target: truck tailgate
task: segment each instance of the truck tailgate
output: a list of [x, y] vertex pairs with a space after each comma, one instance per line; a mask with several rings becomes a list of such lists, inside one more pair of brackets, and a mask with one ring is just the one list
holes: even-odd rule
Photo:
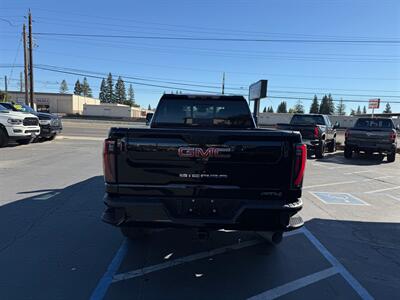
[[294, 145], [301, 141], [298, 134], [268, 130], [215, 130], [211, 131], [179, 129], [130, 129], [120, 136], [121, 140], [121, 149], [116, 157], [117, 177], [119, 193], [152, 196], [180, 196], [185, 197], [192, 196], [201, 197], [230, 198], [257, 197], [276, 195], [291, 188], [294, 152]]

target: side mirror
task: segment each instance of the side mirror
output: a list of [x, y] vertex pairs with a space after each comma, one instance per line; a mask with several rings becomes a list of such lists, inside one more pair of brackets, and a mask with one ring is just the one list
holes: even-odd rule
[[336, 121], [333, 127], [333, 129], [341, 128], [340, 127], [340, 123], [337, 121]]

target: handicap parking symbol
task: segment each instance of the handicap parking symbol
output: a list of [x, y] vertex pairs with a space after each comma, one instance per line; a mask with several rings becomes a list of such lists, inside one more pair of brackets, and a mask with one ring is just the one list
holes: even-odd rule
[[326, 204], [335, 204], [354, 205], [369, 205], [369, 204], [354, 196], [348, 193], [339, 193], [319, 192], [311, 192], [312, 194], [318, 198], [318, 199]]

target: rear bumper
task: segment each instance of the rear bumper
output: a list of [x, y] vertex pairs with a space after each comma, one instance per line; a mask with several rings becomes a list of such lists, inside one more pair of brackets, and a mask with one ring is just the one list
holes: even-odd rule
[[117, 226], [131, 226], [160, 227], [193, 227], [215, 229], [252, 230], [263, 230], [286, 231], [292, 230], [303, 226], [302, 222], [293, 223], [289, 220], [301, 209], [303, 204], [300, 198], [291, 203], [283, 203], [282, 201], [252, 200], [242, 200], [220, 199], [216, 200], [206, 199], [173, 199], [163, 200], [152, 198], [148, 198], [142, 199], [130, 196], [122, 196], [112, 197], [106, 194], [104, 198], [106, 208], [102, 216], [102, 220], [107, 223]]
[[306, 144], [307, 148], [307, 150], [310, 150], [314, 151], [316, 147], [318, 147], [321, 143], [321, 141], [319, 140], [311, 140], [303, 139], [303, 143]]
[[368, 143], [357, 143], [345, 142], [345, 146], [355, 151], [364, 151], [379, 152], [384, 153], [395, 152], [397, 147], [396, 143], [378, 143], [374, 144]]

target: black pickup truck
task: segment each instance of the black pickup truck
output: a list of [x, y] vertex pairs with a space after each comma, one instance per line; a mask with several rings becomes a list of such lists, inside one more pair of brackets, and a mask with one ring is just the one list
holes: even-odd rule
[[104, 200], [106, 207], [102, 217], [103, 221], [121, 227], [122, 233], [128, 237], [133, 237], [151, 227], [191, 227], [206, 231], [218, 229], [269, 231], [281, 237], [283, 231], [293, 230], [303, 225], [301, 218], [294, 215], [302, 208], [301, 194], [303, 177], [306, 161], [306, 148], [299, 133], [256, 128], [247, 103], [243, 96], [162, 95], [149, 128], [111, 128], [104, 145], [104, 172], [106, 193]]
[[376, 152], [387, 155], [388, 162], [395, 162], [397, 143], [397, 131], [399, 131], [399, 126], [395, 127], [393, 121], [389, 118], [359, 118], [353, 127], [346, 130], [345, 137], [345, 147], [344, 154], [345, 158], [351, 158], [353, 153], [362, 151], [368, 154]]
[[301, 133], [303, 141], [307, 145], [307, 149], [310, 154], [314, 153], [316, 158], [322, 158], [325, 152], [336, 152], [336, 130], [340, 125], [338, 122], [332, 126], [329, 116], [320, 114], [294, 114], [289, 124], [277, 124], [277, 129], [286, 130], [297, 131]]

